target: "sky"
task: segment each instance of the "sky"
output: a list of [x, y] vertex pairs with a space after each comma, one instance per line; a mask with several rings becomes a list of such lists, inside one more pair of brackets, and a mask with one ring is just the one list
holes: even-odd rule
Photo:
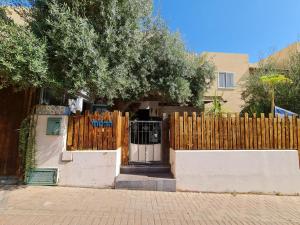
[[277, 50], [281, 49], [296, 41], [300, 41], [300, 0], [154, 0], [155, 14], [159, 14], [166, 22], [172, 31], [179, 31], [189, 51], [199, 53], [206, 51], [236, 53], [244, 53], [249, 54], [250, 62], [255, 62]]

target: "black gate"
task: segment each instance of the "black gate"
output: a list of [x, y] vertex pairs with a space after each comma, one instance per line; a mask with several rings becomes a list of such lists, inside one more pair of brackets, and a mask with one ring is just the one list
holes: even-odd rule
[[130, 121], [130, 135], [129, 140], [130, 138], [129, 153], [129, 161], [132, 163], [147, 163], [162, 162], [162, 121]]

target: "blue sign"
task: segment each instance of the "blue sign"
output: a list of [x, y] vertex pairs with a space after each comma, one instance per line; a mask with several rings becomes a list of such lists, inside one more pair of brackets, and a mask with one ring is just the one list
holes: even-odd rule
[[94, 127], [112, 127], [113, 124], [112, 121], [95, 120], [92, 120], [91, 123], [93, 126]]

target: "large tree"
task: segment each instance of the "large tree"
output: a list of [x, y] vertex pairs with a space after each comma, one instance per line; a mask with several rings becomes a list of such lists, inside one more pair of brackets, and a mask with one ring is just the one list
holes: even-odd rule
[[100, 99], [104, 102], [111, 103], [117, 99], [128, 101], [150, 95], [158, 95], [167, 101], [182, 103], [191, 103], [201, 106], [203, 94], [213, 78], [214, 66], [203, 58], [190, 55], [186, 50], [179, 34], [170, 32], [161, 20], [152, 18], [152, 0], [91, 0], [87, 1], [77, 0], [58, 0], [54, 1], [36, 0], [28, 21], [30, 26], [25, 28], [37, 40], [45, 44], [47, 72], [48, 76], [55, 81], [44, 85], [63, 90], [73, 94], [85, 89], [93, 99]]

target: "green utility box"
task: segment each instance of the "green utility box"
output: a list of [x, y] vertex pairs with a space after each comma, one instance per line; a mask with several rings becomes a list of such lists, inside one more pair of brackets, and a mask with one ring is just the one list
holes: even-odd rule
[[46, 135], [60, 135], [61, 128], [61, 124], [62, 118], [58, 117], [49, 117], [47, 121], [47, 128]]

